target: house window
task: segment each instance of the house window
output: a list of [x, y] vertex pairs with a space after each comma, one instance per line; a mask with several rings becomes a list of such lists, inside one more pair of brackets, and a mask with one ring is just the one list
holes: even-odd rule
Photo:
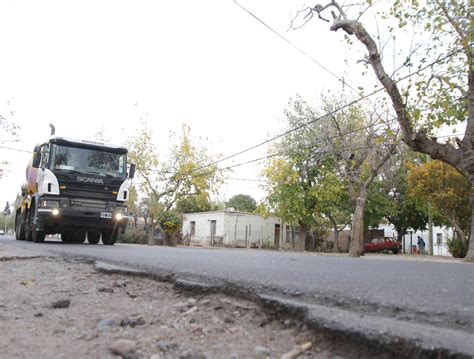
[[191, 221], [190, 224], [190, 235], [193, 236], [195, 235], [195, 225], [196, 225], [195, 221]]
[[286, 243], [290, 243], [291, 239], [291, 235], [290, 226], [288, 225], [286, 225], [286, 229], [285, 233]]

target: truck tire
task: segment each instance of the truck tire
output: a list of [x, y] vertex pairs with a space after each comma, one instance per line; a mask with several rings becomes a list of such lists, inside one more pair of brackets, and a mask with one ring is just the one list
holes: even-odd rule
[[86, 232], [68, 231], [61, 233], [61, 240], [66, 243], [83, 243], [85, 240], [86, 236]]
[[25, 237], [26, 241], [32, 241], [32, 235], [31, 231], [32, 232], [29, 226], [26, 226], [25, 231]]
[[38, 243], [43, 243], [45, 239], [46, 235], [45, 231], [41, 231], [33, 229], [31, 232], [31, 237], [33, 242]]
[[17, 214], [16, 217], [15, 236], [16, 240], [24, 240], [26, 239], [25, 236], [24, 226], [21, 219], [21, 214]]
[[106, 229], [108, 230], [102, 230], [102, 241], [104, 245], [114, 245], [117, 239], [118, 235], [118, 234], [117, 230]]
[[101, 233], [97, 231], [91, 231], [87, 232], [87, 239], [89, 244], [98, 244], [100, 240]]

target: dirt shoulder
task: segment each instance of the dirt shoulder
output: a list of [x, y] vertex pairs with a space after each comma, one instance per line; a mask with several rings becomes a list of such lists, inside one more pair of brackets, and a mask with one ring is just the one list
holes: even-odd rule
[[34, 253], [13, 249], [0, 245], [0, 342], [3, 358], [112, 358], [116, 357], [133, 358], [279, 358], [286, 354], [288, 358], [321, 358], [348, 357], [319, 335], [309, 331], [306, 327], [287, 318], [282, 319], [264, 311], [255, 303], [218, 294], [198, 295], [178, 291], [170, 284], [149, 279], [117, 274], [107, 274], [96, 271], [92, 264], [50, 257], [39, 257]]

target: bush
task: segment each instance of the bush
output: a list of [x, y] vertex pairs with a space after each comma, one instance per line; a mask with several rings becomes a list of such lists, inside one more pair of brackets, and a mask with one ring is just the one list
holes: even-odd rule
[[148, 237], [146, 232], [142, 229], [136, 228], [132, 225], [128, 225], [125, 230], [125, 233], [121, 236], [119, 238], [119, 242], [122, 243], [147, 244], [148, 242]]
[[274, 242], [273, 241], [265, 240], [262, 245], [262, 249], [276, 249], [275, 246]]
[[458, 237], [455, 238], [450, 240], [449, 240], [447, 244], [448, 244], [448, 251], [456, 258], [463, 258], [467, 255], [468, 245], [462, 241], [462, 239]]
[[181, 228], [182, 224], [182, 219], [179, 214], [169, 211], [171, 212], [166, 212], [162, 213], [158, 219], [158, 222], [161, 227], [165, 233], [169, 235], [173, 235], [179, 232]]

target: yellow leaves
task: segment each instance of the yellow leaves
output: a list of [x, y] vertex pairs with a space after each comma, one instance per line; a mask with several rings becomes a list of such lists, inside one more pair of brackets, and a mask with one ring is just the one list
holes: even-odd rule
[[29, 287], [29, 286], [33, 286], [35, 284], [35, 280], [22, 280], [20, 283], [21, 285]]
[[268, 218], [268, 217], [270, 213], [268, 208], [264, 203], [260, 203], [255, 210], [255, 213], [259, 214], [261, 217], [265, 219]]
[[409, 164], [408, 186], [409, 194], [413, 197], [423, 201], [430, 201], [435, 205], [444, 213], [450, 213], [453, 215], [460, 210], [465, 210], [461, 207], [469, 207], [469, 200], [470, 186], [468, 181], [453, 167], [441, 161], [435, 160], [427, 163], [420, 167]]
[[290, 186], [298, 182], [298, 175], [291, 165], [291, 163], [283, 159], [277, 158], [279, 159], [272, 159], [268, 167], [266, 167], [262, 174], [267, 178], [268, 182], [275, 183], [279, 185], [283, 185]]
[[179, 200], [191, 195], [196, 197], [200, 203], [208, 201], [210, 193], [214, 193], [222, 182], [222, 174], [215, 165], [208, 165], [216, 160], [216, 156], [211, 156], [203, 145], [192, 140], [189, 126], [183, 124], [180, 136], [170, 135], [170, 148], [167, 154], [159, 154], [155, 148], [153, 135], [147, 128], [146, 123], [142, 122], [136, 133], [129, 141], [129, 160], [137, 165], [138, 176], [141, 180], [140, 190], [149, 198], [149, 206], [148, 211], [151, 218], [157, 220], [163, 212], [173, 208]]

